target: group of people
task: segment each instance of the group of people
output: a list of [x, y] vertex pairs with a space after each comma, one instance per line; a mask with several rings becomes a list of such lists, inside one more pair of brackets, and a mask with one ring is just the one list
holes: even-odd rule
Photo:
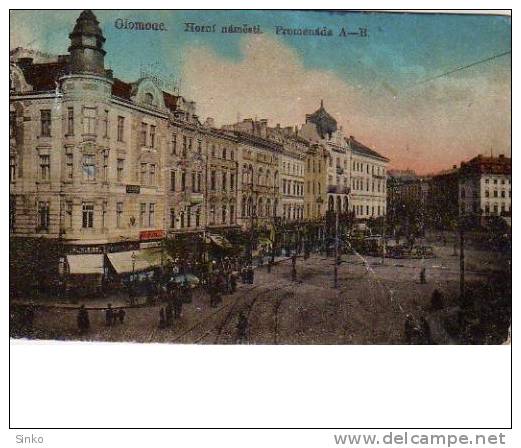
[[222, 302], [222, 295], [233, 294], [237, 288], [237, 280], [235, 272], [230, 269], [214, 270], [209, 276], [207, 283], [207, 287], [210, 298], [210, 306], [215, 307]]
[[[115, 309], [113, 308], [110, 302], [105, 309], [105, 322], [107, 327], [111, 327], [117, 324], [123, 324], [125, 320], [126, 312], [123, 308]], [[79, 330], [82, 334], [87, 332], [90, 328], [90, 320], [89, 313], [87, 309], [83, 303], [78, 310], [77, 319], [77, 325]]]

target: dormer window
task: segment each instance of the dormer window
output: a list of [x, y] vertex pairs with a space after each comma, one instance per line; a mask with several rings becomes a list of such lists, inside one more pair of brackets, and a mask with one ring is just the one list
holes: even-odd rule
[[154, 98], [152, 94], [150, 93], [146, 93], [144, 97], [144, 100], [145, 104], [149, 105], [153, 105]]

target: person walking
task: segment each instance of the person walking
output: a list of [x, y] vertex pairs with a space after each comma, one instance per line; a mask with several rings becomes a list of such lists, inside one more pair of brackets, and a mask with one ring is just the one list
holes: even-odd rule
[[238, 343], [242, 343], [246, 342], [247, 338], [247, 332], [248, 322], [246, 317], [242, 311], [241, 311], [238, 318], [237, 329], [237, 341]]
[[163, 329], [164, 328], [165, 328], [166, 321], [165, 320], [165, 311], [163, 307], [161, 307], [159, 313], [159, 328]]
[[114, 314], [111, 303], [109, 303], [107, 304], [107, 308], [105, 311], [105, 316], [106, 326], [112, 326], [114, 321]]
[[407, 314], [405, 320], [404, 327], [405, 339], [407, 344], [411, 344], [415, 335], [416, 331], [416, 328], [414, 324], [413, 319], [411, 314]]
[[84, 304], [82, 304], [78, 312], [77, 320], [77, 324], [79, 329], [82, 334], [88, 331], [90, 327], [90, 322], [88, 312], [86, 309]]
[[420, 273], [420, 283], [422, 284], [426, 284], [426, 268], [424, 267], [422, 267]]
[[122, 308], [120, 308], [118, 312], [118, 317], [120, 324], [123, 324], [125, 319], [126, 313], [126, 311]]
[[296, 253], [295, 252], [292, 256], [292, 281], [296, 282], [297, 278], [296, 263], [297, 257]]
[[235, 274], [231, 273], [233, 274], [230, 274], [230, 282], [231, 292], [232, 294], [236, 292], [237, 288], [237, 280]]
[[165, 315], [166, 325], [168, 327], [174, 326], [173, 325], [173, 306], [171, 302], [169, 302], [166, 307]]
[[181, 317], [182, 311], [183, 302], [182, 298], [180, 294], [176, 294], [173, 301], [174, 319], [178, 319]]

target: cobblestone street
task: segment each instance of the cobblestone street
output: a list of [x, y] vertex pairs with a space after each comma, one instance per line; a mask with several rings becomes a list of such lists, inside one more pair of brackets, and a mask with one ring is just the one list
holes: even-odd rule
[[[256, 269], [254, 285], [239, 284], [236, 294], [223, 296], [223, 301], [217, 308], [210, 307], [208, 294], [199, 290], [194, 291], [192, 304], [184, 304], [181, 318], [174, 321], [173, 327], [159, 328], [159, 306], [126, 307], [126, 322], [110, 327], [105, 326], [105, 317], [103, 309], [89, 309], [91, 328], [87, 335], [80, 335], [76, 325], [77, 305], [59, 305], [37, 307], [32, 331], [25, 335], [31, 338], [67, 340], [74, 339], [86, 340], [218, 344], [232, 344], [240, 342], [254, 344], [404, 344], [404, 318], [409, 313], [417, 320], [429, 306], [432, 292], [437, 287], [449, 301], [459, 292], [459, 257], [453, 255], [451, 247], [436, 247], [437, 258], [422, 260], [408, 260], [386, 259], [383, 265], [380, 258], [352, 255], [344, 256], [338, 270], [339, 288], [333, 288], [333, 259], [314, 254], [307, 260], [299, 258], [297, 264], [297, 281], [293, 282], [291, 276], [291, 262], [287, 260], [278, 263], [269, 274], [266, 266]], [[468, 249], [466, 281], [470, 282], [484, 278], [497, 261], [497, 254]], [[241, 312], [247, 318], [246, 340], [238, 341], [237, 323]], [[442, 329], [437, 329], [434, 322], [433, 338], [436, 343], [454, 343]], [[99, 299], [82, 301], [89, 308], [101, 308], [106, 304]], [[427, 284], [420, 284], [419, 275], [422, 266], [426, 268]], [[118, 307], [118, 300], [103, 299]]]

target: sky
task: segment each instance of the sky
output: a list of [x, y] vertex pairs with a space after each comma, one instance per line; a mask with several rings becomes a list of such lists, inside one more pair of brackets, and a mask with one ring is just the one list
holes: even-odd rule
[[[203, 121], [210, 116], [220, 125], [246, 118], [267, 118], [271, 125], [292, 126], [303, 124], [306, 115], [318, 109], [321, 99], [347, 135], [351, 135], [391, 159], [390, 166], [397, 169], [413, 169], [420, 173], [430, 173], [451, 167], [478, 154], [511, 155], [511, 53], [444, 76], [440, 75], [511, 50], [511, 19], [503, 16], [305, 11], [136, 11], [95, 10], [105, 37], [106, 67], [113, 69], [115, 76], [126, 81], [136, 81], [144, 66], [167, 80], [174, 79], [182, 95], [197, 102], [197, 113]], [[68, 36], [80, 11], [10, 11], [11, 48], [21, 46], [55, 54], [66, 54], [69, 43]], [[165, 31], [142, 31], [118, 29], [116, 20], [164, 23]], [[334, 36], [302, 36], [275, 34], [276, 26], [287, 28], [330, 29]], [[223, 25], [259, 25], [263, 34], [225, 34], [220, 32]], [[185, 32], [185, 22], [216, 26], [216, 33]], [[365, 27], [368, 36], [339, 36], [342, 27], [350, 33]]]

